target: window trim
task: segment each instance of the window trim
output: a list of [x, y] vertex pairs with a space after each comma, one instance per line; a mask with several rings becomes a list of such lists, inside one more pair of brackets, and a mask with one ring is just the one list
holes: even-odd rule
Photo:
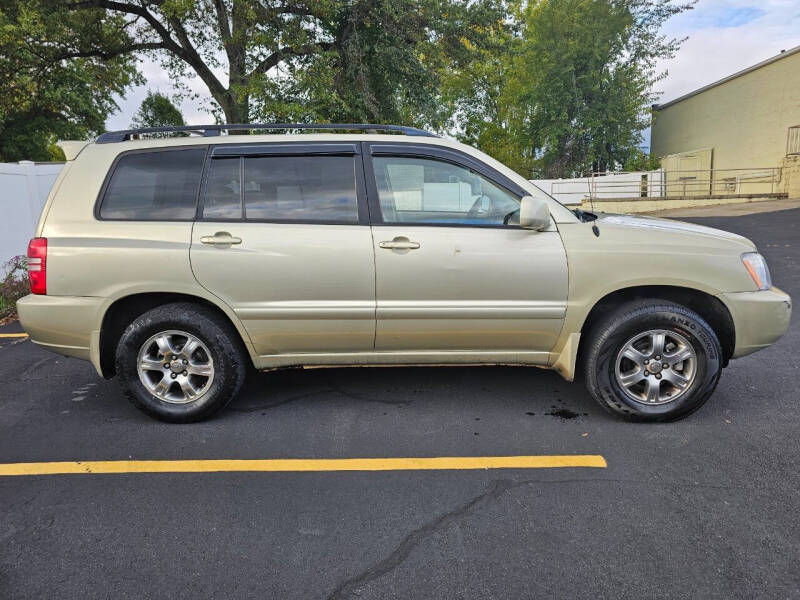
[[282, 155], [310, 156], [321, 155], [357, 155], [361, 153], [358, 143], [326, 142], [311, 143], [307, 142], [280, 142], [278, 143], [264, 143], [237, 145], [228, 144], [212, 146], [212, 157], [218, 158], [234, 156], [249, 156], [247, 157]]
[[[118, 222], [165, 222], [192, 223], [197, 219], [199, 207], [200, 194], [204, 180], [206, 167], [206, 163], [209, 151], [209, 146], [205, 144], [135, 149], [122, 152], [115, 157], [106, 173], [94, 204], [93, 213], [95, 219], [99, 221]], [[195, 194], [195, 213], [190, 217], [177, 219], [147, 218], [128, 219], [112, 217], [103, 217], [100, 213], [103, 201], [111, 181], [120, 161], [129, 155], [149, 153], [181, 151], [188, 151], [191, 150], [202, 150], [206, 153], [200, 167], [200, 176]]]
[[462, 228], [501, 229], [507, 230], [526, 229], [518, 225], [461, 223], [413, 222], [387, 222], [383, 221], [373, 163], [373, 157], [401, 157], [431, 159], [437, 160], [475, 171], [495, 185], [520, 199], [529, 193], [508, 178], [491, 167], [464, 153], [453, 149], [430, 145], [414, 144], [392, 144], [384, 142], [363, 142], [365, 147], [363, 154], [369, 157], [365, 161], [365, 173], [368, 189], [368, 202], [372, 226], [413, 227], [439, 227]]
[[[197, 213], [195, 218], [196, 222], [213, 223], [244, 223], [331, 225], [344, 226], [369, 226], [369, 216], [367, 202], [363, 157], [358, 143], [326, 142], [307, 142], [266, 144], [262, 143], [231, 146], [225, 145], [217, 145], [207, 154], [202, 181]], [[261, 157], [289, 157], [352, 156], [354, 165], [354, 178], [357, 206], [356, 221], [337, 221], [314, 219], [245, 219], [244, 189], [241, 185], [242, 214], [240, 218], [225, 219], [221, 218], [204, 218], [203, 213], [207, 191], [208, 178], [212, 160], [231, 160], [238, 157], [240, 161], [240, 177], [243, 182], [244, 158]]]

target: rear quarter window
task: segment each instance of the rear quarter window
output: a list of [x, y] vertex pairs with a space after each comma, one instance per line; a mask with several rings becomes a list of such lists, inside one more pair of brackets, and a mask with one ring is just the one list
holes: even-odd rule
[[206, 150], [202, 148], [163, 151], [138, 152], [121, 156], [116, 163], [100, 204], [99, 215], [101, 219], [122, 220], [194, 220], [199, 187]]

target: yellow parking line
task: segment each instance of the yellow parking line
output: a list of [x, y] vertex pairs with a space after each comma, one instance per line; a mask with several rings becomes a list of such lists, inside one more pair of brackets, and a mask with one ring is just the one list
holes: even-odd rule
[[4, 334], [0, 333], [0, 338], [19, 338], [28, 337], [28, 333], [16, 333]]
[[420, 458], [361, 458], [339, 459], [268, 459], [262, 460], [214, 459], [210, 460], [102, 461], [15, 463], [0, 464], [0, 476], [75, 474], [173, 473], [230, 472], [385, 471], [414, 470], [526, 469], [541, 468], [582, 467], [604, 468], [608, 465], [602, 455], [534, 455], [526, 456], [442, 457]]

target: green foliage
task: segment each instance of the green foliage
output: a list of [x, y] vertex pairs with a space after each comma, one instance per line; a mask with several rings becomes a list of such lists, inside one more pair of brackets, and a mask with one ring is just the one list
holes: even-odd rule
[[[656, 61], [673, 55], [680, 43], [659, 33], [666, 19], [692, 6], [690, 0], [247, 0], [0, 0], [0, 73], [9, 73], [0, 83], [0, 153], [4, 157], [47, 157], [54, 137], [84, 137], [102, 129], [105, 116], [115, 108], [113, 97], [138, 79], [134, 60], [144, 54], [159, 59], [174, 83], [176, 98], [196, 97], [187, 85], [191, 78], [200, 78], [211, 94], [207, 108], [219, 122], [293, 121], [401, 123], [445, 131], [488, 152], [526, 176], [568, 176], [642, 163], [640, 131], [647, 126], [653, 85], [663, 74], [656, 72]], [[165, 98], [154, 95], [136, 118], [134, 124], [173, 124], [179, 117]]]
[[102, 11], [108, 19], [120, 18], [119, 40], [101, 40], [89, 54], [104, 57], [148, 53], [158, 58], [176, 86], [176, 93], [186, 98], [193, 95], [185, 82], [197, 76], [207, 85], [213, 100], [207, 107], [219, 121], [236, 122], [297, 120], [395, 122], [434, 127], [443, 126], [449, 116], [440, 94], [442, 73], [465, 56], [465, 43], [480, 44], [481, 24], [504, 19], [499, 0], [301, 0], [283, 3], [276, 0], [97, 0], [82, 2], [71, 0], [37, 0], [48, 4], [50, 12], [68, 17]]
[[45, 0], [3, 0], [0, 4], [0, 161], [37, 160], [63, 160], [63, 153], [54, 145], [55, 139], [84, 139], [104, 130], [105, 117], [117, 108], [113, 96], [123, 93], [126, 87], [138, 80], [133, 56], [104, 57], [93, 55], [95, 47], [113, 48], [118, 45], [124, 18], [95, 9], [84, 11], [80, 14], [52, 9], [52, 3]]
[[637, 171], [651, 171], [660, 169], [660, 159], [657, 155], [650, 153], [649, 154], [644, 152], [640, 149], [635, 149], [627, 158], [622, 166], [622, 170], [630, 172]]
[[517, 28], [512, 35], [497, 39], [503, 50], [490, 53], [468, 71], [455, 73], [452, 77], [459, 80], [460, 92], [454, 102], [468, 123], [461, 137], [503, 160], [525, 176], [565, 177], [619, 168], [638, 151], [642, 130], [649, 124], [649, 106], [654, 101], [653, 84], [665, 75], [656, 71], [656, 61], [675, 55], [680, 41], [666, 38], [658, 32], [666, 19], [692, 6], [670, 0], [539, 0], [528, 2], [516, 2], [513, 11]]
[[160, 93], [149, 91], [132, 120], [130, 124], [131, 128], [159, 127], [164, 126], [181, 126], [185, 124], [183, 117], [179, 109], [172, 103], [168, 97]]
[[23, 256], [15, 256], [4, 264], [1, 267], [0, 273], [4, 273], [3, 279], [0, 282], [0, 319], [16, 314], [16, 302], [21, 298], [30, 293], [30, 286], [27, 271], [27, 259]]

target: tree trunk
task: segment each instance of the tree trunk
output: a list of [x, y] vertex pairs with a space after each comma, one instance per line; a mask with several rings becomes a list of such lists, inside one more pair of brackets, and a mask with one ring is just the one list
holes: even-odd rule
[[[246, 50], [246, 3], [239, 0], [235, 0], [232, 5], [231, 20], [231, 38], [226, 47], [229, 64], [229, 77], [228, 94], [230, 98], [229, 110], [225, 110], [227, 123], [249, 123], [249, 93], [245, 93], [241, 90], [248, 88], [249, 80], [247, 73]], [[232, 133], [247, 134], [246, 130]]]

